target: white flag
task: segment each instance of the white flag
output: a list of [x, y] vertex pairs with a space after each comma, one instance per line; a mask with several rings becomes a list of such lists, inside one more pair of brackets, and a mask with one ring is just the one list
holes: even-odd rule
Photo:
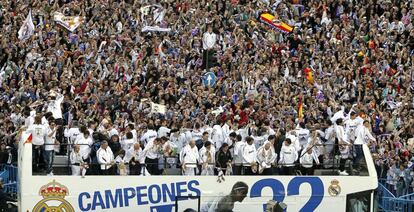
[[72, 32], [77, 28], [79, 27], [83, 20], [83, 18], [78, 16], [66, 16], [63, 14], [59, 12], [55, 12], [54, 15], [54, 20], [62, 26], [68, 30]]
[[23, 41], [31, 37], [34, 33], [35, 28], [33, 23], [32, 18], [31, 10], [30, 10], [28, 15], [26, 19], [24, 21], [21, 27], [18, 32], [18, 38]]
[[158, 104], [151, 102], [151, 113], [156, 113], [165, 114], [166, 112], [166, 106], [164, 105]]

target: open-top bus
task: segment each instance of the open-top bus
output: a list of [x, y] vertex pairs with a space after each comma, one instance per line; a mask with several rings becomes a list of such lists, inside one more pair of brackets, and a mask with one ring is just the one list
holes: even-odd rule
[[[109, 211], [113, 212], [122, 211], [156, 212], [193, 211], [226, 211], [217, 209], [219, 204], [231, 205], [232, 211], [242, 212], [273, 211], [374, 211], [374, 191], [378, 185], [376, 173], [368, 146], [363, 146], [365, 161], [366, 172], [357, 176], [340, 176], [335, 172], [321, 171], [315, 170], [315, 176], [226, 176], [218, 182], [217, 176], [171, 176], [167, 175], [153, 176], [58, 176], [37, 176], [32, 173], [32, 147], [31, 143], [23, 144], [23, 141], [20, 145], [19, 164], [19, 211], [31, 211], [35, 212], [58, 211], [70, 212], [87, 211]], [[241, 192], [237, 192], [239, 185], [248, 187]]]

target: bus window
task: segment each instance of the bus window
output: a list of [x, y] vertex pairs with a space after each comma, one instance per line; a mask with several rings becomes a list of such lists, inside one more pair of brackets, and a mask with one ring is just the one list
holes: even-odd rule
[[356, 193], [352, 193], [347, 195], [346, 206], [346, 212], [367, 212], [371, 211], [371, 201], [372, 195], [371, 195], [373, 191], [369, 190], [370, 191], [365, 191]]

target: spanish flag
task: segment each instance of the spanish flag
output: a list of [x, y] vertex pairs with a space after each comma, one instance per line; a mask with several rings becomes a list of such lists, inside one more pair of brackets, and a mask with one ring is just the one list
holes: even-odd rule
[[280, 31], [283, 33], [290, 33], [293, 31], [293, 27], [281, 21], [275, 19], [275, 16], [269, 13], [265, 12], [260, 15], [260, 20], [264, 23], [275, 29]]
[[298, 119], [301, 119], [299, 120], [303, 119], [303, 105], [302, 98], [300, 95], [299, 99], [298, 112]]
[[313, 85], [314, 83], [312, 70], [309, 68], [305, 68], [304, 71], [306, 78], [309, 82], [309, 83]]

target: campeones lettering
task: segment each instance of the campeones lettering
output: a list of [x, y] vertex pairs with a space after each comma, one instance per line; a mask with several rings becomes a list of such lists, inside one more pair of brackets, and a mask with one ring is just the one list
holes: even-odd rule
[[161, 203], [174, 202], [177, 196], [182, 200], [187, 196], [200, 196], [201, 194], [200, 190], [196, 187], [201, 184], [196, 180], [192, 180], [187, 182], [186, 181], [167, 184], [155, 184], [147, 186], [142, 186], [121, 188], [113, 190], [97, 191], [92, 193], [84, 192], [79, 194], [78, 201], [79, 207], [81, 211], [90, 211], [122, 207], [129, 207], [145, 205], [149, 204], [153, 205]]

